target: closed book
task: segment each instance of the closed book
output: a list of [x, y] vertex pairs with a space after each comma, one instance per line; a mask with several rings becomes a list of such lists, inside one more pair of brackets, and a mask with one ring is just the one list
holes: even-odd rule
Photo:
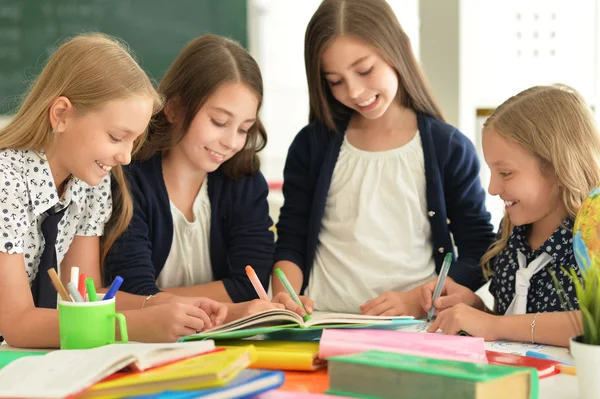
[[318, 357], [319, 351], [319, 343], [315, 342], [294, 342], [263, 340], [236, 340], [234, 341], [220, 341], [219, 348], [236, 348], [251, 345], [255, 347], [256, 351], [256, 360], [251, 364], [251, 368], [278, 370], [296, 370], [311, 371], [322, 367], [327, 363]]
[[549, 360], [500, 352], [490, 351], [486, 351], [486, 354], [489, 364], [505, 365], [519, 367], [532, 367], [537, 370], [539, 378], [543, 378], [557, 374], [559, 371], [558, 367], [561, 363], [558, 361]]
[[367, 351], [362, 353], [329, 358], [329, 368], [330, 386], [327, 393], [345, 396], [387, 399], [407, 399], [411, 398], [428, 399], [506, 399], [537, 399], [539, 389], [539, 380], [535, 369], [463, 362], [422, 357], [377, 351]]

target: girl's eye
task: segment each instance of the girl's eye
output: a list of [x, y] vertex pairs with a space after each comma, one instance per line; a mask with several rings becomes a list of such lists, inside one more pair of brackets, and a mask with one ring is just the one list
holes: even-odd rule
[[511, 172], [500, 172], [501, 176], [506, 177], [510, 176], [511, 174]]
[[212, 122], [215, 126], [220, 127], [225, 127], [226, 125], [226, 123], [221, 123], [213, 119], [211, 119]]
[[338, 81], [331, 82], [333, 81], [328, 81], [330, 86], [336, 86], [342, 83], [342, 80], [338, 80]]
[[115, 137], [114, 136], [109, 134], [110, 139], [113, 143], [117, 143], [121, 142], [121, 139], [119, 139]]
[[366, 76], [370, 74], [372, 72], [373, 68], [373, 66], [367, 70], [363, 72], [358, 72], [358, 74], [362, 76]]
[[245, 130], [241, 129], [240, 128], [239, 133], [244, 134], [248, 134], [248, 130]]

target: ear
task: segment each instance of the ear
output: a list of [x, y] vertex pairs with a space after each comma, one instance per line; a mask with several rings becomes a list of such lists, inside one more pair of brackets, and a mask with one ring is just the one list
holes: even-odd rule
[[66, 121], [67, 117], [71, 114], [73, 109], [73, 105], [67, 97], [63, 96], [59, 96], [51, 103], [49, 111], [49, 117], [52, 128], [54, 132], [60, 133], [65, 131], [66, 127]]
[[178, 97], [174, 97], [170, 99], [169, 99], [166, 104], [164, 108], [164, 112], [166, 117], [168, 121], [172, 124], [176, 123], [178, 118], [177, 117], [179, 113], [180, 106], [180, 102]]

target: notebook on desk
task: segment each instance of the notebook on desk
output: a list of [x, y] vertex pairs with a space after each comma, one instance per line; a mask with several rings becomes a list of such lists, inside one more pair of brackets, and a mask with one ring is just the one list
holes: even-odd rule
[[256, 350], [256, 359], [250, 367], [260, 369], [283, 370], [296, 370], [311, 371], [325, 366], [325, 361], [319, 359], [319, 343], [313, 342], [296, 342], [265, 340], [236, 340], [232, 341], [220, 341], [218, 347], [230, 349], [252, 345]]
[[180, 341], [190, 341], [208, 339], [236, 339], [249, 337], [260, 334], [268, 334], [276, 332], [298, 330], [320, 330], [326, 328], [376, 328], [388, 326], [398, 326], [408, 324], [419, 324], [423, 321], [416, 320], [410, 316], [393, 317], [381, 316], [369, 316], [354, 314], [320, 312], [315, 311], [305, 323], [298, 314], [289, 310], [281, 309], [272, 309], [248, 316], [200, 333], [189, 335], [180, 339]]

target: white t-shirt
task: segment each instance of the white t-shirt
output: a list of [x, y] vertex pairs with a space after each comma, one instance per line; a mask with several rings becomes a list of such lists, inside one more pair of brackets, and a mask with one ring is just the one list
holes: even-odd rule
[[206, 177], [194, 201], [193, 207], [194, 221], [190, 223], [177, 207], [170, 200], [170, 205], [173, 221], [173, 235], [171, 248], [165, 264], [158, 277], [157, 284], [159, 288], [169, 288], [190, 286], [208, 283], [213, 281], [213, 273], [211, 265], [209, 248], [210, 236], [211, 209], [207, 186], [207, 179]]
[[63, 196], [59, 199], [50, 168], [43, 152], [39, 155], [33, 151], [11, 150], [1, 150], [0, 155], [0, 213], [2, 220], [0, 227], [0, 251], [12, 254], [23, 253], [25, 266], [30, 285], [38, 272], [39, 259], [43, 251], [44, 241], [41, 229], [41, 224], [45, 218], [44, 213], [53, 206], [57, 210], [67, 208], [59, 223], [56, 245], [57, 262], [59, 266], [75, 236], [101, 236], [112, 211], [112, 202], [110, 176], [105, 177], [98, 186], [90, 186], [73, 176], [66, 184]]
[[392, 150], [377, 152], [362, 151], [352, 146], [345, 137], [334, 171], [327, 198], [317, 247], [306, 295], [315, 300], [315, 308], [319, 310], [360, 313], [359, 306], [387, 291], [407, 291], [420, 285], [436, 276], [432, 247], [430, 223], [427, 216], [426, 186], [423, 151], [418, 131], [412, 140], [404, 146]]

